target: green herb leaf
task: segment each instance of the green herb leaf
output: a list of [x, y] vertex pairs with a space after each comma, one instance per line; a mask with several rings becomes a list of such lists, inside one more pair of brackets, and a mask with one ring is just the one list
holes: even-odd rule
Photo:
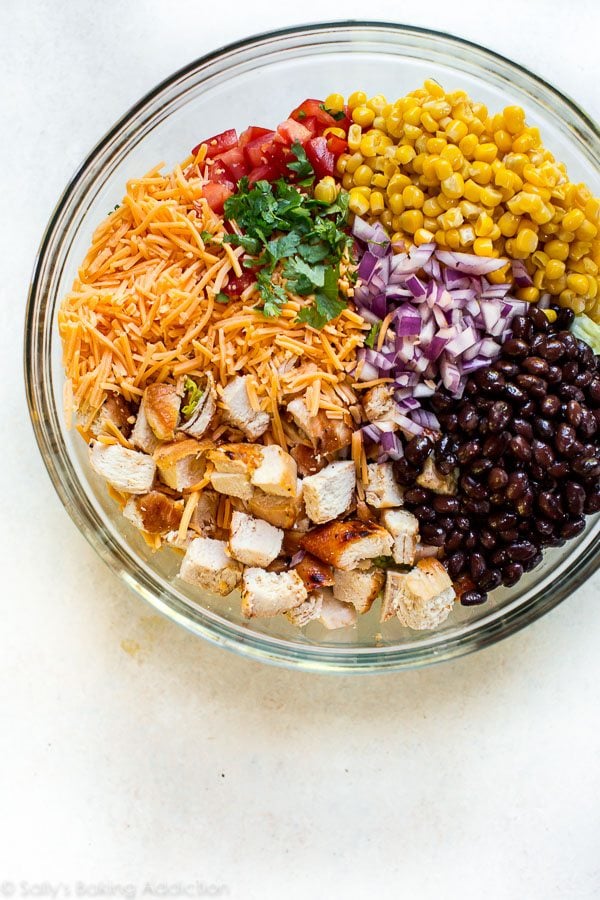
[[381, 321], [373, 324], [369, 332], [365, 341], [365, 345], [373, 349], [375, 345], [378, 336], [381, 328]]
[[390, 568], [394, 565], [394, 561], [392, 556], [381, 556], [370, 559], [370, 562], [373, 566], [384, 569]]
[[327, 113], [331, 116], [337, 121], [341, 121], [345, 116], [345, 112], [342, 110], [333, 110], [326, 107], [324, 103], [319, 105], [319, 108]]
[[201, 231], [200, 235], [204, 244], [209, 244], [216, 241], [213, 235], [208, 231]]
[[271, 280], [271, 275], [265, 270], [261, 270], [257, 276], [257, 283], [259, 292], [263, 300], [263, 315], [270, 317], [278, 316], [281, 311], [281, 307], [287, 300], [287, 295], [282, 286], [273, 284]]
[[191, 416], [197, 407], [204, 393], [197, 383], [186, 376], [184, 383], [184, 389], [186, 393], [186, 405], [182, 407], [181, 412], [187, 419]]
[[296, 162], [291, 162], [287, 164], [287, 168], [296, 173], [301, 179], [313, 178], [315, 174], [313, 168], [308, 159], [305, 151], [301, 144], [296, 141], [291, 145], [291, 151], [296, 158]]
[[215, 301], [221, 304], [227, 304], [232, 300], [227, 293], [221, 291], [215, 295]]
[[307, 115], [307, 114], [304, 110], [300, 110], [296, 115], [296, 116], [298, 120], [302, 120], [306, 119]]

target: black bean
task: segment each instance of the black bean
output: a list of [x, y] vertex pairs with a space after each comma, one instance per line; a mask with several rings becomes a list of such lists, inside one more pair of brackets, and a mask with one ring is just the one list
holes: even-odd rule
[[488, 413], [488, 423], [490, 431], [495, 433], [504, 430], [510, 422], [512, 415], [512, 410], [509, 404], [503, 400], [497, 400], [492, 405]]
[[533, 570], [536, 567], [542, 562], [543, 556], [542, 552], [538, 550], [535, 555], [530, 558], [522, 563], [524, 572], [528, 572]]
[[506, 499], [512, 502], [516, 500], [525, 493], [529, 486], [529, 481], [527, 475], [522, 472], [515, 472], [510, 474], [508, 485], [506, 489]]
[[503, 530], [498, 533], [500, 539], [506, 544], [510, 544], [519, 539], [520, 534], [519, 529], [515, 527]]
[[418, 487], [413, 487], [405, 492], [404, 497], [405, 502], [413, 504], [422, 504], [426, 502], [430, 499], [430, 492], [424, 488]]
[[564, 348], [562, 342], [554, 338], [551, 337], [546, 340], [544, 345], [538, 349], [539, 355], [550, 362], [555, 362], [564, 356]]
[[561, 454], [568, 455], [574, 444], [577, 439], [575, 431], [573, 427], [565, 423], [560, 423], [557, 428], [555, 442], [556, 446]]
[[580, 515], [563, 525], [560, 532], [561, 537], [567, 539], [571, 539], [581, 533], [585, 527], [585, 519], [583, 515]]
[[508, 551], [512, 559], [521, 562], [531, 558], [537, 552], [535, 544], [533, 542], [526, 540], [520, 540], [513, 543], [508, 547]]
[[481, 441], [473, 439], [462, 444], [457, 451], [457, 456], [458, 462], [464, 465], [468, 463], [479, 455], [481, 451]]
[[548, 518], [554, 520], [560, 520], [563, 516], [560, 503], [560, 497], [555, 493], [551, 491], [544, 491], [539, 494], [538, 501], [538, 505], [543, 514]]
[[495, 507], [504, 505], [504, 499], [505, 499], [503, 491], [497, 491], [490, 494], [489, 499], [490, 504]]
[[462, 593], [460, 600], [461, 605], [468, 606], [480, 605], [486, 602], [487, 596], [485, 593], [473, 590]]
[[487, 437], [483, 444], [482, 451], [485, 458], [492, 459], [499, 459], [507, 449], [511, 436], [509, 432], [501, 432], [500, 434]]
[[405, 450], [405, 456], [409, 463], [418, 466], [422, 466], [427, 458], [430, 454], [433, 448], [433, 441], [428, 437], [424, 435], [414, 436], [406, 445]]
[[469, 468], [471, 473], [477, 476], [483, 475], [491, 469], [493, 465], [492, 461], [490, 459], [481, 457], [475, 460], [471, 463]]
[[572, 465], [574, 471], [582, 477], [587, 478], [598, 477], [600, 474], [600, 459], [593, 456], [587, 456], [575, 459]]
[[581, 419], [578, 427], [580, 432], [584, 437], [591, 438], [597, 433], [598, 428], [598, 424], [594, 415], [589, 409], [582, 409]]
[[577, 400], [572, 400], [567, 403], [566, 418], [569, 423], [574, 427], [577, 428], [582, 421], [583, 411], [581, 404]]
[[521, 416], [513, 420], [513, 430], [515, 434], [520, 435], [530, 442], [533, 437], [533, 429], [531, 423]]
[[533, 330], [533, 323], [527, 316], [521, 315], [513, 317], [511, 324], [512, 333], [515, 338], [522, 338], [529, 339]]
[[571, 383], [577, 375], [579, 371], [579, 367], [576, 361], [571, 360], [563, 365], [561, 369], [562, 377], [564, 382]]
[[491, 368], [484, 368], [476, 372], [474, 378], [475, 382], [480, 389], [486, 393], [493, 392], [504, 385], [504, 378], [501, 373]]
[[446, 538], [446, 533], [444, 529], [438, 525], [434, 524], [425, 524], [420, 529], [420, 531], [425, 543], [439, 547], [444, 546]]
[[498, 359], [494, 365], [494, 369], [508, 377], [514, 377], [519, 373], [520, 369], [519, 365], [513, 361], [502, 359]]
[[530, 374], [521, 374], [516, 377], [517, 384], [530, 395], [537, 398], [541, 398], [546, 395], [548, 388], [546, 381], [538, 376]]
[[588, 495], [586, 499], [584, 511], [586, 515], [591, 515], [600, 511], [600, 485], [597, 484]]
[[548, 468], [555, 460], [555, 454], [552, 448], [548, 444], [536, 439], [532, 441], [532, 450], [534, 459], [538, 465]]
[[550, 331], [550, 324], [548, 319], [543, 310], [535, 306], [530, 306], [528, 313], [528, 317], [533, 323], [537, 331], [544, 333]]
[[458, 415], [458, 425], [466, 432], [477, 430], [479, 423], [479, 416], [474, 406], [465, 402]]
[[556, 336], [562, 344], [567, 359], [576, 359], [579, 355], [579, 349], [577, 345], [577, 341], [573, 334], [564, 330], [559, 332]]
[[458, 576], [466, 567], [466, 558], [464, 552], [458, 551], [449, 556], [445, 561], [445, 565], [449, 575], [454, 581]]
[[482, 500], [485, 499], [488, 493], [486, 487], [481, 484], [471, 475], [463, 475], [460, 480], [460, 486], [470, 499]]
[[535, 520], [535, 527], [538, 532], [543, 536], [547, 536], [553, 533], [554, 528], [554, 524], [550, 521], [546, 519], [539, 518]]
[[420, 505], [413, 508], [413, 513], [417, 519], [421, 522], [425, 523], [434, 522], [436, 518], [435, 511], [429, 506], [424, 505]]
[[445, 516], [441, 516], [436, 519], [436, 524], [440, 527], [445, 531], [450, 531], [454, 530], [455, 525], [455, 521], [453, 516], [447, 515]]
[[478, 583], [482, 576], [483, 576], [487, 569], [486, 561], [484, 557], [481, 553], [476, 552], [471, 555], [469, 562], [469, 569], [474, 582]]
[[465, 535], [464, 542], [465, 548], [469, 550], [474, 550], [478, 543], [478, 539], [476, 534], [472, 531], [468, 531]]
[[533, 511], [534, 503], [534, 494], [532, 490], [528, 489], [522, 496], [518, 498], [515, 504], [515, 507], [518, 513], [522, 517], [529, 517]]
[[503, 392], [505, 397], [514, 402], [520, 405], [526, 401], [526, 394], [520, 387], [512, 383], [504, 385]]
[[497, 543], [496, 537], [494, 535], [489, 529], [485, 528], [481, 530], [479, 537], [480, 543], [486, 550], [490, 550], [494, 549]]
[[512, 338], [504, 342], [502, 349], [503, 354], [516, 358], [523, 358], [527, 356], [530, 350], [529, 345], [526, 341], [520, 338]]
[[541, 414], [548, 418], [552, 418], [557, 415], [561, 407], [561, 403], [558, 397], [553, 394], [549, 394], [540, 400], [539, 406]]
[[436, 495], [433, 500], [433, 507], [436, 512], [441, 513], [454, 513], [458, 512], [460, 505], [459, 501], [456, 497], [450, 496]]
[[574, 384], [566, 384], [564, 383], [559, 386], [558, 393], [560, 398], [565, 402], [572, 400], [576, 400], [580, 402], [585, 402], [585, 395], [583, 390]]
[[529, 374], [540, 377], [545, 378], [549, 371], [549, 366], [548, 362], [540, 357], [531, 356], [524, 360], [521, 367]]
[[531, 444], [521, 435], [517, 435], [510, 440], [508, 449], [515, 458], [523, 462], [528, 462], [531, 458], [532, 453]]
[[516, 562], [510, 562], [504, 566], [502, 570], [502, 583], [508, 587], [512, 586], [519, 581], [523, 574], [523, 568], [521, 564]]
[[464, 511], [472, 515], [481, 516], [489, 515], [490, 509], [490, 505], [488, 500], [482, 500], [469, 499], [462, 502], [462, 507]]
[[585, 370], [578, 373], [574, 380], [574, 385], [581, 389], [585, 388], [591, 383], [593, 376], [591, 370]]
[[554, 325], [558, 328], [565, 329], [570, 327], [574, 320], [575, 315], [572, 309], [566, 308], [560, 308], [556, 310], [557, 314], [557, 319]]
[[488, 569], [488, 570], [479, 581], [478, 587], [486, 592], [488, 592], [498, 587], [502, 582], [502, 573], [498, 568]]
[[462, 547], [464, 535], [459, 531], [453, 531], [447, 536], [445, 544], [445, 548], [447, 552], [453, 552], [458, 550]]
[[494, 491], [504, 488], [508, 483], [509, 477], [507, 472], [503, 468], [496, 466], [489, 471], [487, 482], [488, 480], [488, 486]]
[[513, 512], [506, 510], [491, 514], [488, 521], [490, 528], [497, 530], [502, 530], [512, 528], [516, 526], [518, 521], [517, 517]]
[[558, 461], [549, 466], [548, 474], [553, 478], [557, 479], [561, 479], [567, 476], [570, 472], [570, 468], [569, 464], [565, 461]]
[[453, 470], [457, 466], [458, 462], [457, 456], [449, 453], [446, 457], [437, 460], [436, 465], [437, 468], [441, 474], [446, 475], [450, 474]]
[[588, 397], [592, 400], [594, 404], [600, 404], [600, 378], [592, 378], [587, 388]]
[[534, 433], [541, 439], [548, 441], [553, 439], [555, 432], [555, 426], [547, 419], [536, 416], [533, 420], [533, 425]]
[[410, 486], [414, 485], [415, 479], [419, 473], [420, 469], [410, 464], [407, 459], [403, 458], [394, 463], [394, 471], [396, 478], [401, 485], [406, 486]]
[[491, 556], [491, 561], [494, 566], [502, 567], [506, 565], [511, 562], [507, 549], [503, 548], [494, 552]]
[[547, 376], [547, 380], [549, 384], [559, 384], [562, 379], [562, 372], [560, 367], [551, 365]]

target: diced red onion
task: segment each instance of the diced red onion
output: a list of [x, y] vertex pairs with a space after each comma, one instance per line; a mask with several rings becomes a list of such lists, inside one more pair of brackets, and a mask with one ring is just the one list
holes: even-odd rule
[[513, 275], [516, 285], [520, 288], [525, 288], [533, 285], [533, 281], [527, 270], [523, 260], [513, 260], [511, 266]]
[[460, 272], [466, 273], [470, 275], [483, 275], [501, 268], [506, 264], [506, 260], [502, 258], [479, 257], [475, 255], [449, 251], [438, 250], [436, 254], [438, 261], [452, 267]]
[[306, 551], [301, 549], [296, 552], [292, 557], [290, 561], [290, 567], [294, 567], [298, 565], [304, 558], [306, 554]]

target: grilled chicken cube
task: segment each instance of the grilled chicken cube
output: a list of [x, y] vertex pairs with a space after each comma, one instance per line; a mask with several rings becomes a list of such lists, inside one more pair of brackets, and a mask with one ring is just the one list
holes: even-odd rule
[[451, 580], [444, 566], [435, 558], [420, 560], [413, 569], [406, 574], [388, 571], [384, 600], [384, 609], [388, 612], [392, 608], [403, 625], [415, 630], [427, 630], [434, 629], [444, 622], [453, 608], [456, 596]]
[[148, 422], [146, 414], [144, 399], [142, 398], [137, 414], [135, 423], [129, 439], [131, 444], [136, 448], [150, 455], [153, 455], [160, 442], [151, 428]]
[[105, 432], [107, 423], [110, 422], [127, 438], [131, 431], [131, 426], [129, 420], [131, 416], [131, 411], [129, 406], [122, 396], [115, 394], [109, 394], [106, 398], [96, 417], [91, 426], [91, 433], [96, 437]]
[[377, 385], [365, 392], [363, 399], [363, 408], [367, 419], [371, 422], [388, 421], [393, 422], [397, 412], [397, 406], [394, 399], [394, 390], [393, 386], [386, 384]]
[[357, 611], [355, 606], [351, 603], [347, 603], [336, 599], [330, 589], [324, 589], [321, 593], [321, 607], [319, 616], [319, 620], [324, 627], [329, 630], [334, 630], [342, 628], [355, 626], [357, 621]]
[[344, 571], [338, 569], [334, 570], [333, 596], [340, 601], [353, 604], [360, 615], [369, 611], [374, 601], [381, 591], [385, 582], [385, 574], [382, 569], [376, 568], [365, 570]]
[[336, 521], [316, 528], [303, 535], [300, 541], [301, 547], [320, 559], [331, 564], [337, 569], [348, 570], [355, 569], [362, 561], [381, 556], [390, 556], [393, 540], [388, 531], [377, 524], [356, 520]]
[[232, 517], [231, 526], [231, 532], [228, 549], [231, 556], [247, 566], [266, 567], [278, 556], [281, 550], [283, 538], [283, 531], [262, 520], [234, 510]]
[[252, 408], [247, 391], [247, 376], [236, 376], [224, 389], [222, 395], [225, 419], [229, 423], [240, 430], [251, 440], [255, 440], [267, 430], [270, 424], [270, 417], [266, 412], [256, 411]]
[[247, 509], [251, 514], [279, 528], [289, 529], [294, 526], [301, 512], [301, 499], [299, 494], [295, 497], [284, 497], [267, 494], [258, 488], [253, 488], [249, 498], [245, 501]]
[[392, 462], [372, 463], [367, 465], [368, 481], [365, 487], [365, 498], [367, 503], [374, 508], [384, 509], [402, 506], [404, 491], [395, 479]]
[[418, 541], [419, 523], [416, 517], [411, 513], [402, 509], [386, 509], [382, 515], [381, 522], [390, 533], [394, 539], [392, 554], [395, 562], [400, 565], [413, 565]]
[[333, 454], [350, 445], [352, 437], [352, 431], [343, 421], [330, 419], [323, 410], [315, 416], [311, 416], [303, 399], [296, 399], [287, 404], [287, 410], [296, 425], [310, 440], [315, 449], [324, 454]]
[[285, 615], [292, 624], [298, 627], [304, 627], [311, 621], [318, 619], [321, 613], [322, 603], [322, 592], [319, 590], [309, 594], [306, 600], [298, 606], [293, 609], [287, 611]]
[[353, 498], [356, 482], [356, 471], [353, 461], [339, 461], [330, 464], [320, 472], [314, 475], [306, 477], [303, 481], [303, 494], [307, 515], [314, 523], [321, 524], [331, 521], [346, 512], [350, 506]]
[[294, 566], [295, 571], [299, 574], [309, 592], [324, 587], [333, 585], [334, 581], [334, 572], [332, 566], [318, 559], [310, 553], [306, 553], [301, 561]]
[[214, 531], [216, 526], [216, 520], [219, 497], [218, 493], [213, 490], [205, 489], [200, 495], [196, 506], [190, 520], [190, 527], [195, 530], [206, 536], [210, 536]]
[[91, 467], [117, 490], [128, 494], [145, 494], [150, 491], [155, 477], [156, 465], [152, 457], [140, 452], [128, 449], [118, 444], [108, 445], [93, 440], [89, 447], [89, 458]]
[[252, 497], [254, 490], [250, 480], [253, 473], [261, 464], [263, 447], [258, 445], [238, 443], [239, 444], [225, 444], [209, 452], [208, 457], [216, 469], [210, 476], [212, 486], [217, 491], [247, 501]]
[[[216, 413], [217, 394], [212, 373], [207, 373], [204, 378], [194, 383], [202, 392], [194, 408], [180, 425], [178, 430], [197, 439], [202, 437], [208, 429]], [[187, 409], [186, 405], [182, 403], [181, 414], [185, 416]]]
[[327, 464], [327, 459], [313, 448], [303, 444], [298, 444], [290, 449], [290, 453], [297, 465], [298, 473], [303, 477], [315, 474], [323, 469]]
[[162, 534], [179, 528], [183, 510], [183, 503], [174, 500], [159, 491], [152, 491], [146, 494], [129, 498], [123, 509], [123, 515], [139, 529], [150, 534]]
[[190, 542], [180, 568], [179, 576], [185, 582], [195, 585], [225, 597], [239, 586], [242, 572], [242, 565], [228, 555], [225, 542], [203, 537], [197, 537]]
[[144, 406], [147, 422], [157, 438], [161, 441], [173, 441], [179, 418], [179, 414], [182, 398], [181, 393], [176, 385], [157, 383], [147, 387], [144, 392]]
[[380, 618], [380, 622], [384, 623], [390, 619], [397, 615], [401, 588], [406, 573], [399, 572], [391, 569], [387, 569], [384, 593], [382, 599]]
[[213, 489], [219, 493], [239, 498], [244, 501], [249, 501], [253, 494], [253, 489], [248, 478], [242, 474], [213, 472], [209, 476]]
[[426, 460], [421, 473], [416, 479], [417, 484], [423, 487], [441, 495], [453, 495], [457, 493], [459, 472], [458, 468], [453, 470], [450, 474], [444, 475], [437, 470], [432, 455]]
[[295, 608], [299, 606], [307, 599], [307, 592], [299, 575], [294, 571], [288, 571], [279, 573], [266, 571], [261, 568], [252, 567], [245, 569], [243, 576], [242, 597], [242, 614], [248, 618], [255, 617], [271, 617]]
[[273, 444], [261, 448], [261, 461], [250, 477], [251, 483], [268, 494], [286, 497], [295, 496], [297, 492], [297, 466], [293, 458], [278, 445]]
[[202, 480], [205, 474], [207, 453], [213, 445], [209, 442], [200, 442], [190, 438], [185, 440], [162, 444], [155, 450], [154, 457], [160, 477], [164, 483], [176, 491], [180, 492], [191, 488]]

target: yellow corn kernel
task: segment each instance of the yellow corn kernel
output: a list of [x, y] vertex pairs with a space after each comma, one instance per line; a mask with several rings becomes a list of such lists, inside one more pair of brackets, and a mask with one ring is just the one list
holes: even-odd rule
[[424, 220], [423, 227], [428, 230], [434, 232], [438, 229], [439, 225], [436, 218], [432, 217], [424, 216]]
[[534, 222], [539, 225], [546, 225], [547, 223], [551, 222], [554, 216], [554, 210], [552, 206], [548, 204], [542, 203], [542, 205], [538, 208], [531, 210], [530, 215]]
[[474, 240], [473, 247], [474, 253], [479, 256], [489, 257], [493, 255], [494, 251], [493, 242], [488, 238], [479, 237]]
[[519, 253], [524, 253], [531, 254], [537, 249], [538, 243], [538, 236], [531, 228], [524, 228], [519, 230], [515, 239], [515, 245]]
[[404, 135], [407, 140], [411, 141], [415, 141], [421, 136], [422, 132], [420, 128], [409, 124], [405, 124], [404, 129]]
[[600, 220], [600, 198], [591, 197], [586, 203], [584, 209], [585, 214], [587, 218], [593, 222]]
[[425, 198], [424, 192], [414, 185], [411, 184], [404, 188], [402, 195], [405, 207], [410, 207], [418, 209], [422, 208]]
[[483, 212], [479, 216], [475, 224], [475, 234], [479, 237], [489, 237], [494, 227], [494, 221], [487, 213]]
[[592, 276], [588, 276], [588, 296], [592, 298], [596, 298], [599, 290], [599, 283], [598, 278]]
[[467, 136], [461, 139], [458, 145], [460, 150], [465, 158], [469, 159], [473, 159], [474, 157], [475, 150], [479, 143], [478, 140], [477, 135], [473, 134], [468, 134]]
[[392, 234], [391, 241], [394, 252], [404, 252], [406, 248], [405, 241], [405, 236], [400, 231], [396, 231], [396, 232]]
[[426, 154], [420, 153], [413, 159], [412, 166], [414, 172], [419, 175], [422, 175], [423, 171], [423, 165], [427, 158]]
[[453, 168], [449, 160], [439, 157], [433, 162], [433, 168], [435, 176], [440, 182], [451, 176], [453, 172]]
[[454, 172], [451, 176], [441, 181], [440, 185], [443, 193], [446, 197], [453, 199], [457, 199], [463, 196], [465, 185], [463, 178], [458, 172]]
[[443, 229], [439, 229], [434, 235], [436, 244], [440, 247], [447, 247], [446, 237], [446, 233]]
[[543, 310], [549, 322], [552, 324], [557, 321], [557, 312], [553, 309], [548, 308]]
[[569, 257], [570, 260], [580, 260], [591, 252], [591, 243], [589, 242], [576, 241], [570, 244]]
[[337, 112], [339, 111], [343, 111], [344, 107], [344, 98], [341, 94], [337, 93], [333, 93], [328, 95], [324, 102], [324, 105], [328, 111], [329, 110]]
[[433, 155], [440, 154], [445, 148], [447, 144], [444, 138], [438, 137], [428, 137], [426, 143], [426, 148], [427, 152]]
[[503, 111], [503, 116], [506, 130], [513, 135], [519, 134], [525, 126], [525, 114], [522, 108], [515, 106], [508, 106]]
[[578, 295], [586, 295], [588, 292], [588, 280], [585, 275], [577, 274], [567, 275], [567, 287]]
[[495, 207], [501, 202], [502, 198], [501, 192], [489, 186], [487, 187], [482, 187], [480, 193], [480, 200], [483, 205], [489, 207]]
[[373, 111], [379, 116], [387, 104], [387, 100], [385, 96], [381, 94], [377, 94], [372, 97], [366, 101], [366, 106]]
[[541, 250], [537, 250], [532, 254], [531, 259], [532, 263], [539, 269], [545, 269], [549, 261], [549, 258], [546, 253]]
[[395, 157], [398, 163], [402, 165], [407, 165], [414, 160], [417, 154], [413, 147], [409, 145], [403, 145], [396, 148]]
[[360, 153], [356, 152], [349, 156], [346, 165], [346, 170], [349, 174], [353, 174], [363, 163], [364, 159]]
[[459, 171], [466, 162], [460, 148], [453, 144], [449, 144], [441, 152], [440, 156], [449, 162], [452, 167], [453, 171]]
[[534, 286], [540, 290], [544, 289], [546, 282], [545, 270], [540, 269], [536, 269], [533, 275], [533, 280]]
[[361, 126], [361, 128], [367, 128], [372, 125], [375, 117], [374, 111], [366, 106], [358, 106], [352, 110], [351, 116], [353, 122]]
[[398, 174], [398, 167], [397, 163], [393, 160], [386, 158], [382, 170], [386, 177], [390, 179], [396, 174]]
[[516, 172], [520, 176], [522, 176], [524, 167], [529, 163], [528, 157], [524, 154], [508, 153], [503, 160], [505, 166], [512, 171]]
[[426, 79], [424, 82], [424, 88], [432, 97], [441, 99], [445, 97], [445, 93], [443, 87], [436, 81], [432, 79]]
[[356, 91], [349, 95], [348, 101], [348, 105], [351, 110], [357, 107], [366, 105], [367, 100], [367, 96], [365, 92], [360, 91]]
[[437, 217], [439, 218], [437, 220], [440, 226], [446, 230], [457, 229], [462, 225], [464, 221], [462, 213], [458, 207], [453, 207]]
[[454, 250], [458, 250], [461, 245], [460, 235], [458, 229], [450, 229], [445, 232], [446, 244], [450, 249]]
[[350, 210], [357, 215], [362, 216], [368, 212], [370, 208], [369, 200], [362, 193], [359, 188], [352, 188], [349, 193], [348, 205]]
[[360, 126], [355, 123], [348, 128], [348, 137], [347, 137], [349, 149], [354, 152], [360, 149], [362, 137], [362, 130]]
[[488, 235], [493, 242], [500, 240], [502, 236], [499, 226], [495, 224], [492, 230], [489, 235]]
[[423, 215], [421, 211], [416, 209], [408, 210], [402, 213], [400, 217], [401, 229], [408, 233], [413, 234], [419, 229], [423, 227]]
[[347, 163], [350, 158], [349, 154], [341, 153], [336, 162], [336, 171], [339, 175], [343, 175], [346, 171]]
[[389, 231], [392, 229], [392, 212], [388, 209], [384, 209], [379, 218], [382, 225]]
[[469, 134], [468, 127], [463, 121], [454, 118], [446, 128], [445, 132], [448, 137], [453, 143], [457, 144]]
[[378, 155], [387, 147], [392, 145], [392, 141], [390, 137], [379, 129], [370, 129], [362, 138], [360, 144], [360, 152], [366, 157], [373, 157]]
[[465, 220], [474, 221], [478, 218], [481, 212], [481, 208], [477, 205], [467, 200], [462, 200], [459, 205], [461, 211]]
[[389, 178], [382, 173], [378, 173], [373, 176], [371, 184], [376, 187], [385, 189], [389, 182]]
[[354, 185], [353, 176], [346, 172], [342, 177], [342, 185], [345, 190], [350, 190]]
[[481, 195], [481, 187], [472, 180], [468, 179], [464, 184], [464, 197], [469, 201], [473, 203], [479, 203]]
[[391, 196], [392, 194], [401, 193], [405, 187], [411, 184], [410, 180], [405, 174], [398, 173], [393, 175], [389, 182], [387, 189], [387, 194]]
[[444, 193], [439, 193], [435, 198], [441, 208], [442, 212], [446, 211], [456, 206], [456, 200], [448, 197]]
[[346, 140], [346, 132], [341, 128], [336, 126], [332, 126], [325, 129], [322, 135], [326, 137], [332, 135], [339, 137]]
[[387, 130], [386, 120], [384, 116], [380, 115], [376, 115], [373, 120], [373, 127], [383, 131]]
[[355, 186], [353, 189], [360, 193], [368, 200], [371, 194], [371, 188], [368, 186]]
[[498, 221], [498, 225], [503, 236], [508, 237], [513, 237], [517, 232], [519, 224], [519, 219], [510, 212], [507, 212], [502, 215]]
[[514, 139], [512, 146], [513, 151], [519, 153], [526, 153], [536, 145], [533, 137], [530, 133], [524, 132]]
[[463, 225], [458, 229], [460, 240], [461, 245], [464, 247], [469, 246], [474, 242], [476, 236], [473, 227], [470, 225]]
[[396, 215], [392, 217], [392, 223], [391, 227], [394, 232], [399, 232], [401, 229], [401, 222], [400, 215]]
[[353, 176], [355, 185], [360, 186], [366, 186], [370, 185], [374, 173], [370, 167], [365, 164], [361, 164], [355, 171]]
[[516, 294], [518, 300], [522, 300], [528, 302], [537, 302], [540, 296], [540, 292], [538, 288], [534, 286], [519, 289]]
[[421, 107], [418, 105], [404, 112], [404, 118], [405, 128], [407, 124], [408, 125], [415, 127], [419, 125], [421, 117]]
[[415, 244], [419, 246], [420, 245], [432, 242], [434, 239], [434, 234], [432, 231], [425, 228], [420, 228], [415, 231], [413, 239]]
[[474, 156], [475, 160], [487, 163], [492, 163], [496, 158], [498, 153], [498, 149], [497, 145], [491, 142], [479, 143], [474, 152]]
[[378, 191], [372, 191], [370, 198], [370, 206], [372, 215], [379, 216], [385, 207], [384, 197], [382, 192]]
[[431, 133], [435, 133], [438, 129], [438, 123], [435, 118], [432, 117], [429, 112], [423, 111], [421, 115], [421, 119], [420, 121], [422, 125], [427, 131]]
[[573, 232], [568, 231], [563, 228], [559, 228], [556, 234], [557, 238], [561, 241], [569, 243], [573, 241], [575, 236]]
[[492, 171], [491, 167], [488, 163], [480, 161], [476, 161], [470, 166], [469, 173], [470, 177], [477, 183], [480, 185], [488, 185], [492, 178]]
[[545, 268], [545, 274], [549, 280], [555, 280], [561, 277], [565, 272], [565, 263], [558, 259], [549, 258]]
[[404, 211], [405, 207], [401, 192], [392, 194], [388, 194], [388, 205], [394, 215], [399, 215]]
[[564, 262], [568, 258], [569, 252], [569, 247], [568, 243], [554, 239], [547, 242], [544, 247], [544, 250], [551, 259], [557, 259]]
[[512, 138], [508, 131], [502, 128], [495, 131], [493, 137], [494, 137], [494, 141], [499, 151], [503, 154], [508, 153], [512, 148]]
[[442, 208], [435, 197], [429, 197], [424, 201], [422, 209], [425, 216], [432, 217], [436, 217], [443, 212]]
[[594, 239], [598, 233], [598, 227], [588, 220], [584, 220], [580, 226], [576, 230], [575, 235], [578, 240], [589, 241]]
[[315, 199], [329, 204], [333, 203], [337, 196], [336, 181], [330, 176], [326, 176], [315, 186], [314, 193]]

